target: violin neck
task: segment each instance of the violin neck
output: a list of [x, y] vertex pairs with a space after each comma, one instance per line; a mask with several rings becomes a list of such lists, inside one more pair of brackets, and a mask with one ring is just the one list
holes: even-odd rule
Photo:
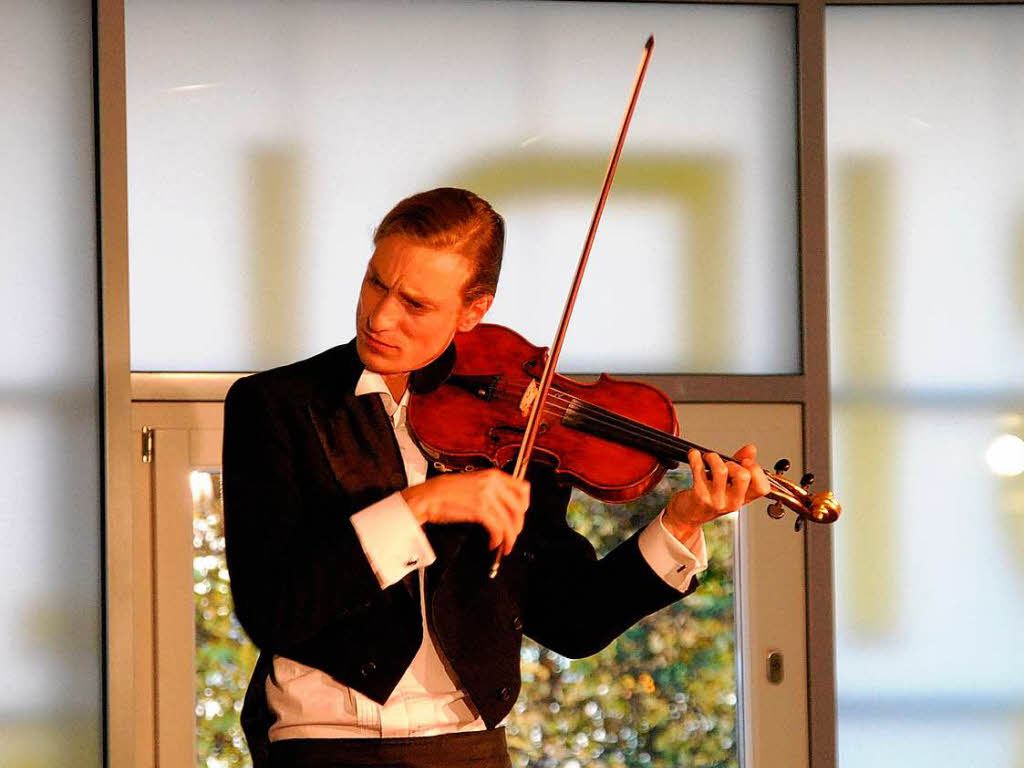
[[[655, 428], [565, 393], [560, 393], [568, 402], [562, 417], [562, 425], [623, 445], [635, 448], [655, 456], [663, 464], [672, 468], [676, 463], [687, 464], [689, 451], [695, 449], [703, 453], [719, 453], [695, 443]], [[772, 489], [765, 495], [770, 499], [787, 503], [794, 502], [794, 495], [778, 482], [776, 474], [765, 472]]]

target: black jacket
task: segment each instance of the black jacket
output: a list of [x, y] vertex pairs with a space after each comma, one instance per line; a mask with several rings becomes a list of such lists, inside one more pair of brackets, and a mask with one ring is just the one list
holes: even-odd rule
[[[380, 397], [353, 395], [363, 368], [352, 341], [305, 360], [240, 379], [232, 385], [225, 399], [223, 476], [226, 552], [237, 618], [260, 651], [240, 717], [256, 768], [266, 765], [273, 714], [267, 706], [264, 685], [275, 653], [324, 671], [379, 703], [386, 701], [416, 653], [423, 635], [419, 609], [402, 582], [381, 590], [348, 517], [406, 485], [403, 462]], [[596, 653], [636, 621], [682, 597], [645, 564], [635, 534], [599, 561], [588, 541], [568, 527], [564, 516], [571, 488], [555, 483], [549, 471], [531, 473], [531, 502], [523, 532], [495, 580], [487, 577], [492, 558], [482, 526], [466, 524], [424, 526], [438, 559], [426, 571], [427, 598], [432, 625], [443, 652], [488, 727], [493, 727], [509, 713], [520, 689], [519, 652], [523, 633], [563, 655], [576, 658]], [[448, 354], [416, 374], [419, 387], [430, 386], [447, 375], [452, 361]]]

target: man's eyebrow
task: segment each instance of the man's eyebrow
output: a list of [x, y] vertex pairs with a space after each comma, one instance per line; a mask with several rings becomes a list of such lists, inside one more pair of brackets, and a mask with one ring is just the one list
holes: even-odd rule
[[399, 295], [406, 301], [415, 305], [421, 306], [433, 309], [437, 308], [436, 303], [427, 297], [410, 293], [404, 290], [400, 290]]
[[[399, 290], [398, 293], [403, 300], [414, 305], [426, 307], [432, 309], [437, 309], [438, 306], [436, 302], [424, 296], [409, 292], [406, 290]], [[379, 274], [373, 266], [371, 261], [368, 265], [368, 271], [371, 278], [390, 290], [390, 286], [387, 286], [381, 278]]]

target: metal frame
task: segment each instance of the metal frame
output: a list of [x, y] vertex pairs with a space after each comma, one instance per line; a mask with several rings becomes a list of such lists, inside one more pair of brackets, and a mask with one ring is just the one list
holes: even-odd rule
[[[130, 373], [128, 274], [124, 0], [94, 0], [98, 191], [102, 330], [103, 434], [104, 463], [105, 651], [104, 666], [106, 707], [105, 750], [107, 765], [128, 767], [137, 764], [132, 729], [139, 696], [131, 665], [110, 664], [108, 660], [135, 658], [132, 604], [136, 587], [130, 482], [133, 453], [129, 428], [132, 394], [139, 400], [220, 400], [233, 380], [243, 374]], [[673, 399], [706, 402], [786, 402], [804, 405], [804, 466], [814, 466], [822, 486], [829, 483], [830, 443], [830, 397], [829, 392], [825, 92], [825, 10], [828, 5], [974, 5], [1007, 4], [999, 0], [761, 0], [760, 5], [787, 5], [795, 8], [797, 23], [797, 60], [802, 374], [781, 376], [694, 375], [637, 377], [662, 387]], [[811, 768], [834, 768], [836, 761], [836, 730], [832, 542], [830, 529], [809, 525], [806, 533], [808, 689]], [[720, 4], [750, 4], [739, 0], [716, 0]]]
[[110, 660], [135, 658], [133, 536], [131, 495], [129, 294], [124, 13], [123, 0], [95, 0], [93, 7], [95, 60], [94, 72], [97, 143], [97, 226], [98, 234], [101, 329], [100, 381], [103, 389], [101, 413], [103, 449], [103, 504], [104, 622], [104, 757], [106, 765], [135, 766], [133, 725], [137, 691], [132, 664], [110, 664]]
[[[827, 144], [825, 120], [825, 10], [823, 0], [799, 3], [797, 25], [800, 192], [800, 253], [802, 356], [804, 376], [804, 467], [814, 467], [822, 487], [830, 487], [831, 466], [828, 335]], [[809, 751], [812, 768], [835, 767], [837, 756], [833, 566], [832, 530], [826, 526], [806, 526], [805, 577], [808, 684]]]

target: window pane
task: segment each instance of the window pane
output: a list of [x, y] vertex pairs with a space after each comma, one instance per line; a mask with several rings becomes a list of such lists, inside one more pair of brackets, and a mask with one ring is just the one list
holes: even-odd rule
[[[733, 567], [735, 515], [707, 527], [709, 570], [702, 576], [699, 593], [643, 621], [598, 654], [581, 660], [569, 660], [526, 639], [521, 652], [523, 683], [520, 699], [506, 722], [512, 763], [518, 766], [585, 765], [597, 768], [632, 765], [664, 766], [695, 765], [738, 766], [736, 658]], [[224, 552], [223, 520], [220, 473], [194, 471], [191, 475], [193, 502], [193, 562], [196, 628], [196, 701], [197, 765], [208, 768], [251, 765], [238, 717], [256, 653], [234, 616]], [[689, 470], [683, 469], [667, 477], [656, 490], [635, 504], [607, 506], [576, 491], [569, 510], [570, 522], [605, 554], [623, 539], [623, 532], [637, 529], [661, 509], [671, 488], [689, 487]]]
[[193, 582], [195, 617], [195, 704], [197, 765], [203, 768], [226, 768], [251, 764], [239, 718], [247, 685], [258, 653], [235, 618], [225, 555], [221, 476], [219, 472], [193, 471], [190, 476], [193, 504]]
[[[733, 554], [736, 522], [734, 514], [706, 527], [709, 563], [697, 593], [641, 621], [598, 654], [581, 660], [569, 660], [526, 639], [522, 651], [523, 690], [507, 724], [514, 766], [570, 765], [603, 768], [647, 765], [666, 768], [685, 765], [739, 766]], [[569, 519], [574, 528], [587, 536], [602, 556], [622, 540], [624, 532], [639, 529], [662, 509], [671, 490], [690, 487], [691, 478], [688, 468], [669, 474], [651, 494], [629, 505], [606, 505], [576, 491], [569, 508]]]
[[836, 486], [848, 513], [836, 527], [839, 726], [840, 763], [843, 767], [973, 765], [1008, 768], [1019, 764], [1024, 713], [1024, 603], [1020, 598], [1024, 582], [1024, 285], [1024, 95], [1019, 86], [1023, 63], [1024, 7], [830, 8], [827, 15], [833, 391]]
[[[515, 327], [538, 345], [551, 342], [645, 38], [655, 33], [656, 50], [562, 358], [564, 370], [599, 371], [781, 373], [799, 370], [796, 209], [794, 11], [790, 7], [591, 3], [224, 3], [129, 0], [126, 8], [133, 368], [137, 370], [253, 370], [294, 360], [351, 338], [357, 287], [370, 252], [372, 228], [395, 202], [413, 192], [441, 185], [465, 185], [491, 200], [509, 221], [504, 279], [490, 319]], [[202, 311], [181, 313], [177, 301], [187, 294]]]

